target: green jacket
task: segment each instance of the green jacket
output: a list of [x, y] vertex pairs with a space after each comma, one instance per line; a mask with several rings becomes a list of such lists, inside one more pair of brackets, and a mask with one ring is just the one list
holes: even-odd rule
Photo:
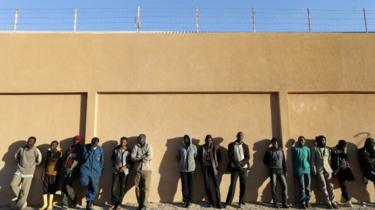
[[310, 148], [306, 146], [302, 146], [304, 147], [294, 147], [292, 152], [293, 158], [293, 165], [294, 173], [309, 173], [311, 172], [310, 161], [311, 159]]

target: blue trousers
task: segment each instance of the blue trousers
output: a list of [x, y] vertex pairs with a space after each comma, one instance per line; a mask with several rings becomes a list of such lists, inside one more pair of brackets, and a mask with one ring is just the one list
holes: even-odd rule
[[80, 178], [80, 182], [82, 186], [83, 187], [87, 190], [86, 193], [86, 198], [87, 202], [92, 202], [95, 200], [97, 192], [98, 192], [100, 176], [99, 175], [91, 174], [81, 174]]
[[296, 173], [295, 175], [298, 181], [299, 185], [299, 197], [298, 201], [301, 203], [305, 203], [305, 204], [309, 203], [310, 199], [310, 195], [311, 189], [310, 187], [311, 183], [311, 178], [310, 173]]

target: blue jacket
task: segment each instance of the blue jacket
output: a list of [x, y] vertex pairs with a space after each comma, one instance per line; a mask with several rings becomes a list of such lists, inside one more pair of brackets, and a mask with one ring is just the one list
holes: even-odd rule
[[81, 174], [89, 174], [95, 177], [99, 177], [101, 174], [104, 167], [104, 155], [102, 147], [98, 146], [95, 150], [92, 149], [91, 144], [87, 144], [83, 147], [81, 159], [82, 163], [80, 168]]

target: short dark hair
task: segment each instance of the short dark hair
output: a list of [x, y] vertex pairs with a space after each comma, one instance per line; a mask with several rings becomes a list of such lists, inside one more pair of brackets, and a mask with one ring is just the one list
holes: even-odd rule
[[128, 138], [124, 136], [123, 135], [120, 139], [120, 141], [125, 140], [128, 142]]
[[51, 147], [54, 143], [55, 144], [59, 145], [59, 142], [56, 140], [53, 140], [50, 144]]
[[99, 138], [97, 137], [93, 137], [91, 141], [94, 142], [99, 142]]
[[212, 139], [212, 135], [208, 134], [207, 136], [206, 134], [205, 141], [205, 142], [209, 140], [207, 139]]
[[36, 137], [35, 136], [31, 136], [27, 139], [30, 140], [34, 140], [32, 141], [36, 142]]

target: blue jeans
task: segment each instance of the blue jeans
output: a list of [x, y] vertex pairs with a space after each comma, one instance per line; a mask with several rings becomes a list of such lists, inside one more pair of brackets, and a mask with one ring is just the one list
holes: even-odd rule
[[87, 202], [92, 202], [95, 200], [99, 187], [99, 179], [100, 177], [93, 175], [85, 174], [81, 174], [80, 180], [82, 187], [86, 188], [86, 198]]
[[295, 175], [298, 181], [299, 185], [299, 197], [298, 202], [307, 204], [310, 200], [310, 195], [311, 189], [310, 184], [311, 186], [311, 178], [310, 173], [296, 173]]

